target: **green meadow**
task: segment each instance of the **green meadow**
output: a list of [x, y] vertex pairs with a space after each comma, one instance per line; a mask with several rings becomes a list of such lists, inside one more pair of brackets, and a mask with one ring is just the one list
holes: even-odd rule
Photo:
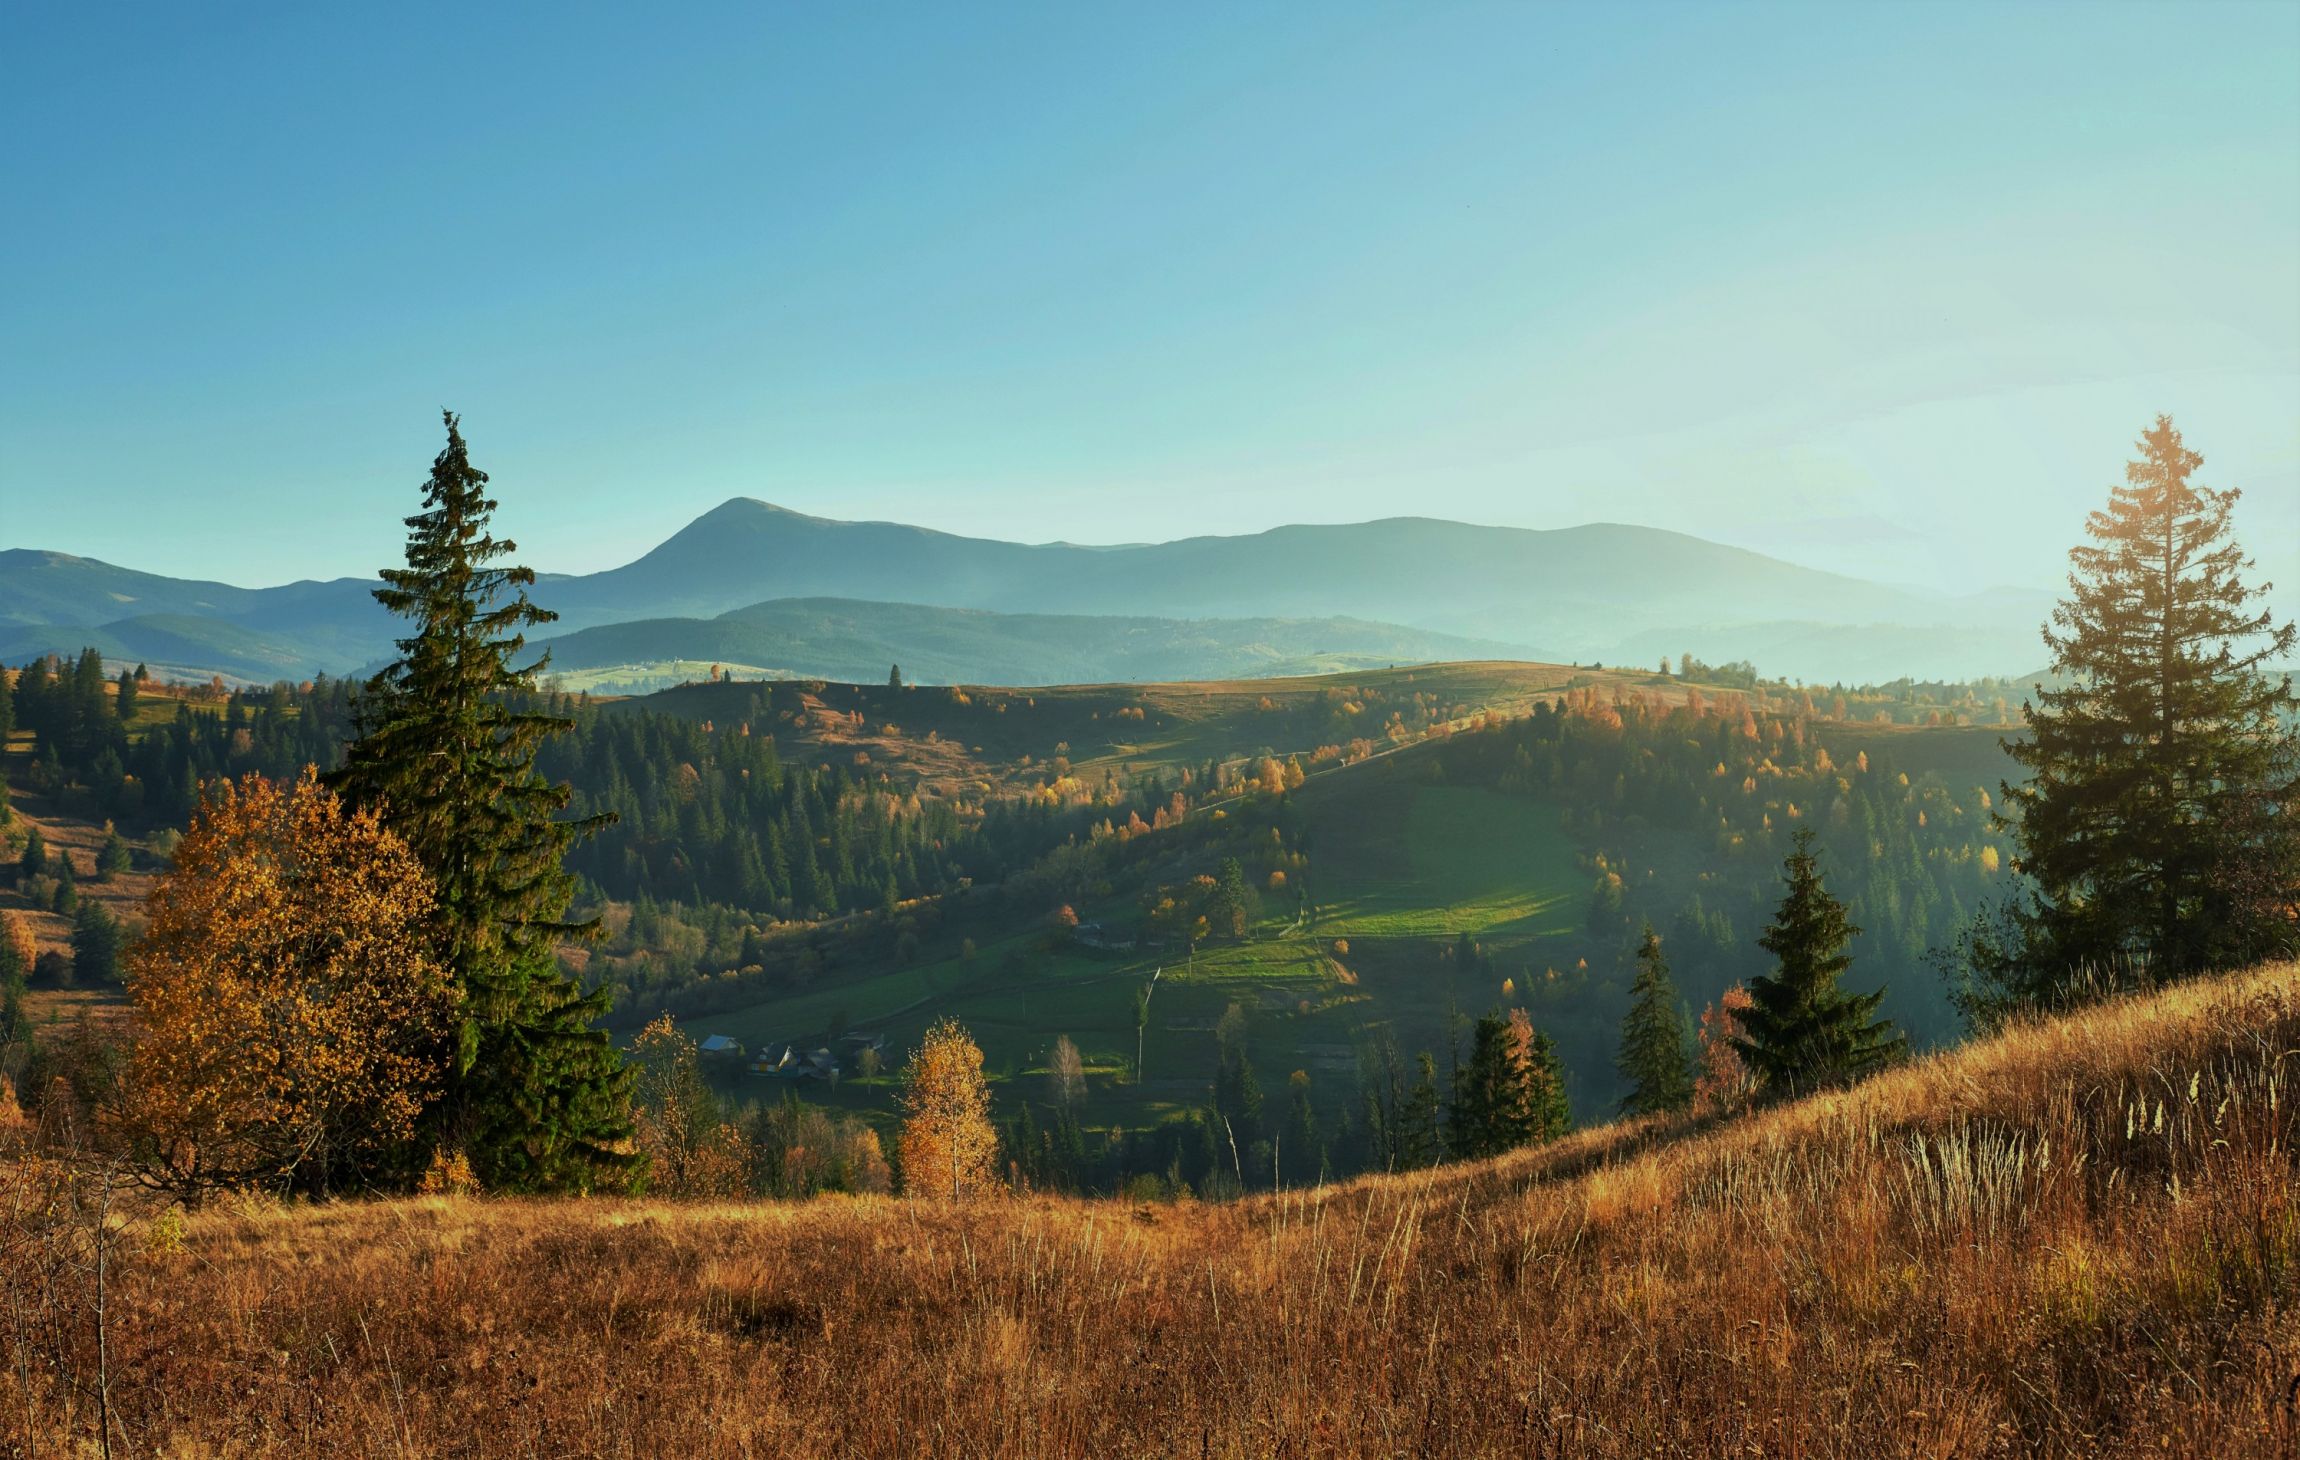
[[[1339, 1110], [1357, 1085], [1361, 1050], [1384, 1033], [1406, 1053], [1449, 1046], [1453, 1024], [1503, 1000], [1500, 977], [1457, 967], [1453, 940], [1465, 932], [1516, 967], [1541, 964], [1541, 945], [1571, 933], [1587, 886], [1553, 808], [1525, 797], [1373, 776], [1336, 778], [1304, 807], [1313, 850], [1308, 909], [1294, 896], [1267, 894], [1261, 922], [1246, 942], [1115, 955], [1055, 945], [1037, 931], [982, 946], [969, 958], [950, 958], [771, 1000], [689, 1023], [691, 1035], [727, 1034], [750, 1046], [847, 1030], [885, 1033], [891, 1071], [937, 1017], [955, 1016], [976, 1036], [992, 1080], [1012, 1088], [1042, 1078], [1053, 1041], [1065, 1033], [1079, 1045], [1088, 1073], [1088, 1123], [1138, 1125], [1204, 1100], [1213, 1062], [1214, 1025], [1233, 1003], [1248, 1011], [1252, 1056], [1268, 1100], [1280, 1103], [1291, 1071], [1308, 1073], [1322, 1109]], [[896, 1088], [890, 1077], [797, 1087], [808, 1100], [891, 1114]], [[722, 1067], [719, 1082], [731, 1094], [780, 1099], [784, 1083]], [[1361, 817], [1379, 833], [1319, 838], [1322, 821]], [[1152, 990], [1137, 1079], [1135, 1000], [1144, 987]], [[1127, 901], [1116, 896], [1094, 911], [1122, 925]]]

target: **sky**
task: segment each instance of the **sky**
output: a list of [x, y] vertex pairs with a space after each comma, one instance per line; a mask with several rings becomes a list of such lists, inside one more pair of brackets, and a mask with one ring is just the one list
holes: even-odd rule
[[538, 569], [578, 573], [623, 563], [729, 496], [1005, 539], [1122, 542], [1412, 514], [1533, 528], [1617, 520], [1675, 528], [1822, 567], [1952, 591], [2057, 585], [2067, 552], [2156, 411], [2172, 412], [2216, 485], [2245, 489], [2236, 524], [2267, 573], [2300, 588], [2300, 5], [1359, 5], [87, 6], [32, 0], [0, 16], [0, 542], [249, 585], [371, 572], [394, 558], [451, 405], [504, 504], [498, 521]]

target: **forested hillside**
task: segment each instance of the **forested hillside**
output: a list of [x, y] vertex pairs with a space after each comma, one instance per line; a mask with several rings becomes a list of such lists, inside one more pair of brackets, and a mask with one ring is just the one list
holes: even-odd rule
[[[1857, 926], [1855, 984], [1887, 989], [1886, 1011], [1924, 1043], [1957, 1027], [1928, 951], [1946, 942], [2006, 875], [1988, 810], [2008, 765], [1997, 745], [2000, 687], [1910, 684], [1815, 694], [1759, 684], [1743, 667], [1685, 663], [1672, 676], [1505, 665], [1443, 666], [1291, 683], [1023, 689], [716, 681], [631, 701], [539, 696], [532, 706], [571, 719], [538, 763], [575, 790], [571, 814], [615, 817], [566, 859], [609, 936], [564, 952], [587, 982], [610, 992], [624, 1037], [658, 1013], [756, 1045], [857, 1027], [905, 1045], [938, 1013], [966, 1017], [987, 1049], [1000, 1117], [1026, 1148], [1068, 1119], [1093, 1130], [1031, 1159], [1041, 1185], [1108, 1190], [1153, 1174], [1173, 1190], [1215, 1181], [1218, 1146], [1285, 1145], [1288, 1119], [1309, 1175], [1411, 1164], [1398, 1130], [1420, 1054], [1452, 1071], [1489, 1006], [1522, 1005], [1559, 1054], [1561, 1090], [1584, 1119], [1609, 1112], [1623, 1091], [1612, 1055], [1645, 926], [1663, 934], [1691, 1017], [1766, 967], [1756, 947], [1791, 832], [1810, 826]], [[343, 680], [242, 691], [174, 691], [106, 678], [98, 658], [19, 673], [11, 705], [30, 737], [14, 760], [27, 784], [137, 833], [181, 824], [204, 781], [338, 765], [357, 695]], [[876, 1120], [892, 1116], [892, 1086], [859, 1079], [808, 1096]], [[1051, 1103], [1041, 1087], [1057, 1033], [1082, 1051], [1074, 1100]], [[729, 1102], [772, 1094], [722, 1066], [714, 1077]], [[1062, 920], [1091, 923], [1126, 952], [1081, 945]], [[1161, 969], [1146, 1022], [1133, 1005]]]

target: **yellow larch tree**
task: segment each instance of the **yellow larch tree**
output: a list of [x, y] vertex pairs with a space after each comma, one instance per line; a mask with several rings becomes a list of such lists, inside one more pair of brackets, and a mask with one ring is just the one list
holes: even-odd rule
[[666, 1012], [647, 1025], [636, 1038], [629, 1057], [638, 1074], [633, 1101], [636, 1147], [646, 1157], [648, 1189], [668, 1196], [728, 1198], [747, 1195], [755, 1181], [755, 1156], [741, 1129], [722, 1118], [721, 1103], [702, 1072], [698, 1046]]
[[961, 1025], [946, 1017], [929, 1029], [905, 1072], [904, 1121], [899, 1143], [904, 1190], [910, 1196], [955, 1200], [985, 1192], [995, 1183], [996, 1132], [990, 1120], [981, 1051]]
[[129, 960], [128, 986], [138, 1032], [124, 1081], [121, 1117], [157, 1181], [180, 1190], [257, 1183], [316, 1193], [346, 1186], [406, 1186], [421, 1172], [425, 1153], [410, 1148], [419, 1117], [439, 1089], [451, 1057], [457, 987], [428, 950], [433, 888], [413, 853], [371, 813], [353, 813], [307, 769], [291, 786], [256, 775], [212, 786], [148, 904], [149, 927]]

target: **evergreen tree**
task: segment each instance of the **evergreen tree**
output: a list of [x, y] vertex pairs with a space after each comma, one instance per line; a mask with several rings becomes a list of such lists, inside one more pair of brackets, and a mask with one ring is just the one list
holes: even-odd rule
[[1839, 987], [1840, 976], [1852, 965], [1847, 943], [1861, 931], [1849, 922], [1844, 905], [1826, 891], [1812, 847], [1813, 833], [1800, 829], [1784, 870], [1787, 891], [1758, 944], [1777, 960], [1774, 973], [1754, 979], [1749, 987], [1751, 1005], [1739, 1015], [1745, 1033], [1735, 1043], [1752, 1073], [1775, 1094], [1794, 1095], [1858, 1077], [1898, 1057], [1905, 1043], [1887, 1021], [1870, 1019], [1884, 993], [1848, 994]]
[[44, 740], [47, 734], [47, 666], [45, 658], [36, 658], [29, 662], [17, 673], [12, 690], [13, 707], [11, 728], [20, 728], [32, 732], [37, 740]]
[[2254, 566], [2229, 531], [2237, 490], [2216, 491], [2191, 480], [2202, 459], [2160, 415], [2106, 506], [2086, 522], [2092, 542], [2071, 551], [2070, 591], [2044, 634], [2057, 680], [2027, 707], [2031, 734], [2004, 746], [2033, 776], [2022, 787], [2005, 786], [2006, 818], [2020, 848], [2014, 864], [2034, 888], [1968, 939], [1969, 964], [1979, 981], [1966, 995], [1967, 1010], [1987, 1019], [2013, 1006], [2051, 1006], [2136, 975], [2168, 979], [2291, 953], [2300, 891], [2300, 760], [2290, 719], [2300, 706], [2290, 681], [2270, 667], [2293, 656], [2296, 625], [2276, 625], [2263, 586], [2248, 586], [2240, 575]]
[[45, 840], [38, 826], [34, 825], [29, 828], [19, 862], [21, 876], [27, 880], [45, 874], [48, 865], [47, 850]]
[[1242, 864], [1237, 857], [1223, 859], [1217, 871], [1215, 887], [1208, 901], [1208, 922], [1215, 936], [1242, 939], [1246, 937], [1256, 914], [1258, 900], [1246, 880]]
[[1690, 1037], [1680, 1000], [1657, 934], [1646, 925], [1637, 955], [1639, 970], [1632, 988], [1632, 1004], [1623, 1022], [1618, 1069], [1631, 1088], [1622, 1103], [1623, 1112], [1638, 1115], [1668, 1113], [1686, 1108], [1692, 1099]]
[[139, 681], [133, 671], [123, 670], [116, 680], [116, 717], [124, 726], [132, 720], [138, 699]]
[[120, 924], [92, 899], [83, 899], [76, 908], [71, 940], [74, 983], [83, 988], [119, 983], [124, 937]]
[[361, 733], [331, 781], [357, 807], [376, 807], [437, 883], [436, 952], [465, 994], [455, 1068], [428, 1123], [431, 1140], [465, 1153], [484, 1185], [514, 1191], [585, 1189], [632, 1180], [636, 1159], [616, 1149], [630, 1137], [630, 1074], [596, 1023], [605, 1010], [605, 992], [586, 993], [558, 970], [554, 944], [594, 929], [565, 917], [576, 885], [562, 863], [568, 848], [601, 820], [560, 820], [571, 791], [542, 777], [534, 761], [543, 742], [569, 722], [520, 705], [543, 661], [519, 666], [525, 628], [554, 619], [528, 599], [532, 570], [496, 565], [516, 544], [491, 537], [487, 475], [472, 466], [455, 415], [443, 412], [448, 436], [426, 486], [425, 511], [408, 518], [407, 567], [385, 570], [376, 598], [415, 626], [395, 662], [370, 679], [358, 711]]
[[888, 682], [889, 688], [899, 690], [905, 686], [899, 664], [891, 666]]
[[1297, 1070], [1289, 1078], [1289, 1111], [1279, 1138], [1279, 1165], [1286, 1181], [1294, 1185], [1314, 1185], [1323, 1179], [1325, 1168], [1324, 1144], [1311, 1098], [1310, 1080], [1306, 1072]]
[[1560, 1066], [1552, 1042], [1535, 1032], [1523, 1010], [1488, 1013], [1475, 1023], [1470, 1061], [1458, 1072], [1449, 1117], [1449, 1148], [1456, 1159], [1476, 1159], [1556, 1138], [1568, 1125]]
[[1216, 1028], [1218, 1057], [1214, 1097], [1215, 1110], [1230, 1122], [1231, 1136], [1242, 1149], [1260, 1139], [1263, 1098], [1246, 1049], [1246, 1018], [1241, 1005], [1231, 1004]]
[[1440, 1118], [1439, 1092], [1434, 1057], [1426, 1050], [1419, 1053], [1416, 1064], [1417, 1075], [1399, 1111], [1395, 1148], [1399, 1169], [1417, 1169], [1434, 1165], [1444, 1158]]
[[1542, 1144], [1571, 1132], [1572, 1122], [1566, 1088], [1566, 1069], [1554, 1041], [1546, 1031], [1532, 1030], [1522, 1010], [1513, 1011], [1513, 1019], [1530, 1034], [1529, 1049], [1532, 1074], [1529, 1102], [1532, 1113], [1532, 1141]]

